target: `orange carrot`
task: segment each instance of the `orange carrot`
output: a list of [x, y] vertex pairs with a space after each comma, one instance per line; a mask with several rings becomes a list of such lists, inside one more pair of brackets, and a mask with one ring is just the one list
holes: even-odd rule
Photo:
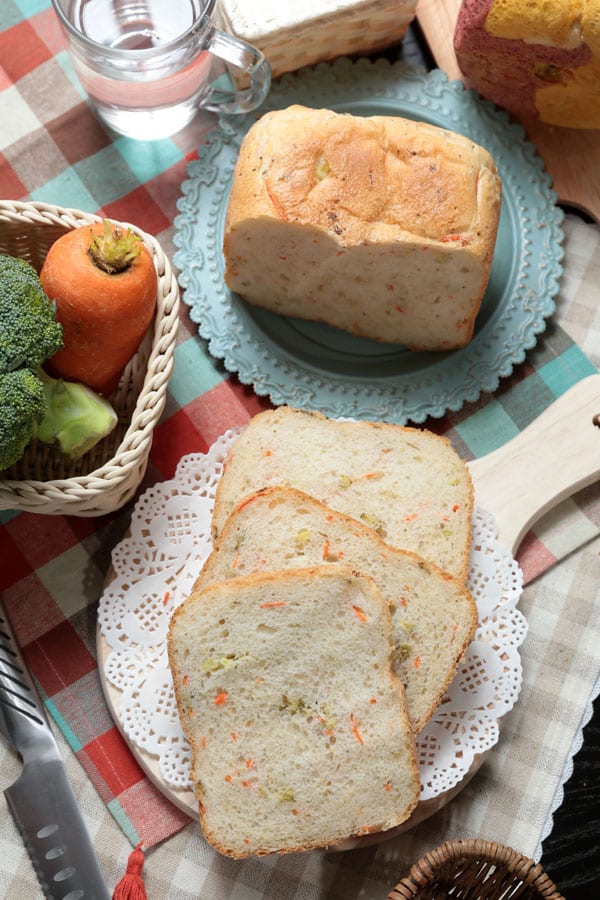
[[107, 222], [77, 227], [58, 238], [50, 248], [39, 276], [44, 290], [56, 306], [56, 315], [63, 328], [64, 347], [47, 362], [46, 367], [53, 376], [84, 383], [100, 394], [110, 396], [116, 388], [124, 369], [137, 350], [154, 315], [157, 299], [157, 279], [152, 257], [139, 237], [130, 229]]

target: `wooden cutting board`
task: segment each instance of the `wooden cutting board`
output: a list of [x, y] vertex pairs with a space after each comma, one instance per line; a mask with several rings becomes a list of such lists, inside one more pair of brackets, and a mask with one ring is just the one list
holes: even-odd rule
[[[564, 394], [521, 433], [499, 449], [469, 464], [475, 490], [475, 500], [478, 505], [495, 516], [498, 526], [498, 539], [514, 554], [521, 538], [532, 524], [559, 502], [600, 478], [600, 374], [594, 374], [582, 380]], [[164, 781], [156, 758], [141, 749], [125, 735], [120, 712], [120, 692], [106, 679], [105, 668], [111, 649], [98, 629], [97, 640], [99, 672], [107, 702], [114, 719], [135, 757], [152, 782], [177, 806], [193, 818], [197, 818], [197, 803], [191, 790], [173, 788]], [[385, 835], [385, 839], [413, 827], [443, 807], [464, 787], [477, 771], [484, 759], [483, 754], [476, 758], [467, 775], [455, 788], [430, 800], [422, 801], [407, 822]], [[341, 845], [339, 849], [362, 846], [382, 840], [382, 835], [369, 835]]]
[[[600, 223], [600, 130], [580, 130], [560, 128], [535, 121], [515, 118], [523, 127], [528, 138], [536, 148], [552, 178], [560, 202], [585, 212], [596, 221]], [[444, 71], [449, 78], [463, 80], [453, 48], [453, 37], [461, 0], [419, 0], [417, 8], [417, 19], [438, 67]]]

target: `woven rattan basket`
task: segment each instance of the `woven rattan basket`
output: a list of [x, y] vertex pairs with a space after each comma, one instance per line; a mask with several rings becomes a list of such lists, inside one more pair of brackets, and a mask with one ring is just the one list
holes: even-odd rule
[[[115, 430], [78, 461], [69, 463], [44, 445], [32, 442], [18, 463], [0, 474], [0, 509], [24, 510], [47, 514], [64, 514], [90, 517], [105, 514], [121, 507], [133, 496], [145, 473], [154, 429], [164, 407], [167, 385], [172, 370], [179, 319], [179, 290], [169, 262], [156, 239], [131, 224], [151, 253], [156, 271], [158, 296], [156, 316], [138, 351], [127, 367], [111, 400], [120, 420]], [[100, 220], [97, 216], [41, 203], [0, 201], [0, 253], [22, 257], [40, 269], [49, 247], [60, 235], [76, 227]]]
[[408, 876], [396, 885], [388, 896], [388, 900], [445, 900], [449, 898], [455, 900], [517, 900], [565, 900], [540, 864], [508, 847], [492, 842], [476, 839], [446, 842], [428, 853], [413, 866]]
[[274, 3], [270, 0], [219, 0], [216, 12], [218, 22], [225, 30], [259, 48], [269, 61], [273, 78], [304, 66], [346, 55], [362, 55], [381, 50], [401, 41], [414, 17], [417, 4], [415, 0], [306, 0], [302, 3]]

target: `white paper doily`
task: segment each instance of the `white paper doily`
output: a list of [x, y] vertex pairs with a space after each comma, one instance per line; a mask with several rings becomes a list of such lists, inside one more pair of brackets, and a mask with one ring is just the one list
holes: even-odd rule
[[[167, 655], [166, 640], [171, 613], [188, 595], [211, 548], [211, 519], [214, 494], [228, 449], [239, 432], [230, 431], [220, 437], [206, 454], [191, 454], [181, 459], [173, 479], [148, 489], [136, 503], [129, 534], [112, 551], [113, 574], [100, 599], [98, 623], [104, 686], [113, 714], [130, 747], [156, 785], [181, 808], [195, 816], [197, 804], [192, 791], [190, 773], [191, 752], [180, 725]], [[510, 553], [497, 541], [493, 517], [477, 508], [474, 515], [474, 536], [468, 585], [478, 604], [479, 627], [436, 714], [419, 735], [417, 744], [421, 777], [421, 801], [430, 800], [454, 789], [467, 775], [475, 760], [498, 741], [500, 719], [513, 707], [521, 687], [522, 677], [519, 647], [528, 631], [526, 621], [516, 607], [522, 590], [522, 572]]]

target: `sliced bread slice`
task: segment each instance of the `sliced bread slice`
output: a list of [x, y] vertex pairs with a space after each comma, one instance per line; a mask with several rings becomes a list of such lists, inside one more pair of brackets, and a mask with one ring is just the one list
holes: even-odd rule
[[447, 439], [428, 431], [383, 423], [341, 421], [290, 407], [281, 407], [258, 414], [252, 418], [230, 450], [217, 488], [213, 517], [214, 536], [218, 536], [228, 516], [242, 498], [263, 488], [276, 485], [294, 487], [373, 528], [389, 545], [414, 552], [444, 569], [465, 583], [468, 572], [472, 528], [473, 488], [468, 468]]
[[420, 787], [414, 740], [409, 726], [402, 685], [391, 669], [391, 622], [387, 603], [370, 578], [354, 574], [350, 568], [325, 566], [237, 578], [192, 594], [174, 613], [168, 635], [168, 651], [182, 726], [193, 750], [192, 773], [203, 830], [209, 842], [222, 853], [234, 858], [331, 846], [351, 836], [390, 829], [406, 820], [418, 802]]
[[415, 733], [420, 731], [438, 706], [477, 627], [477, 608], [471, 593], [449, 574], [414, 554], [387, 546], [372, 529], [294, 489], [276, 487], [263, 490], [241, 502], [228, 519], [194, 586], [198, 590], [217, 582], [258, 572], [326, 564], [345, 564], [372, 577], [388, 602], [392, 617], [394, 648], [394, 669], [404, 684], [409, 717]]

